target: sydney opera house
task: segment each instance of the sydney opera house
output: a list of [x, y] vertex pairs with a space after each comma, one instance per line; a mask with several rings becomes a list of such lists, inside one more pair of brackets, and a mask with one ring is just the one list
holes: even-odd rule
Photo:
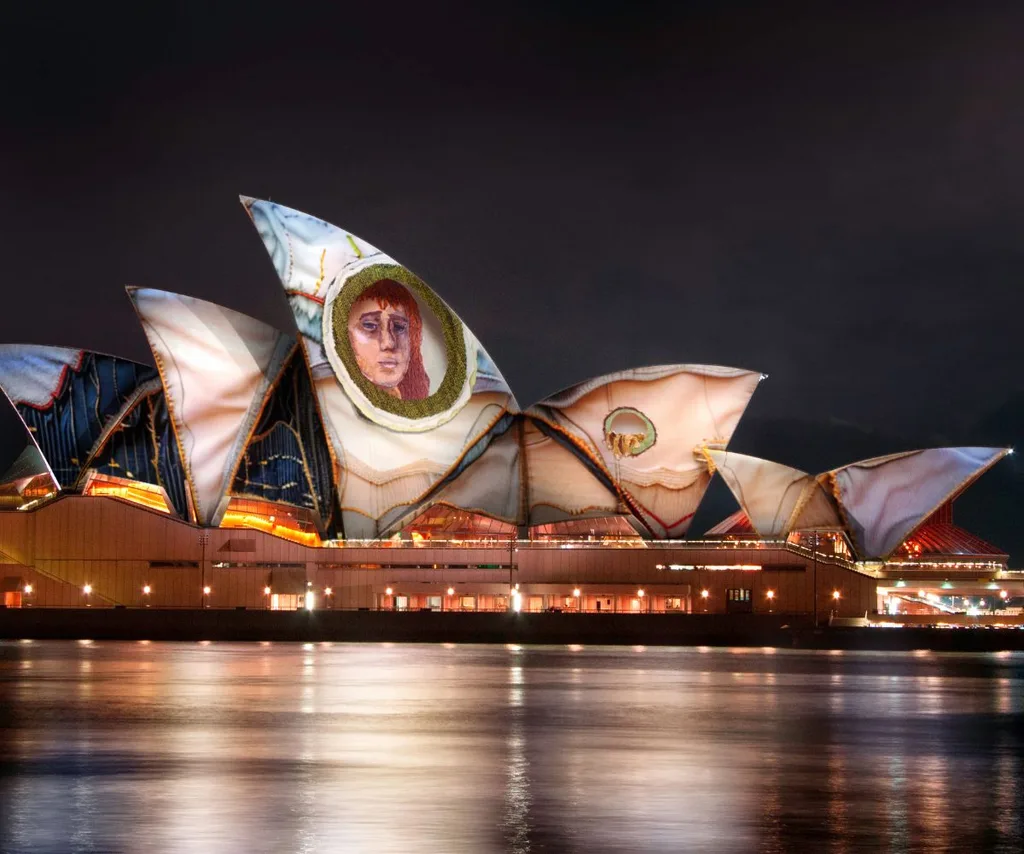
[[[245, 198], [243, 203], [268, 251], [294, 315], [294, 329], [280, 329], [216, 304], [161, 290], [129, 287], [128, 294], [153, 352], [152, 366], [81, 349], [21, 344], [0, 346], [0, 385], [27, 428], [28, 445], [0, 483], [0, 578], [6, 607], [165, 607], [607, 612], [768, 612], [855, 617], [1014, 610], [1024, 592], [1024, 576], [1009, 570], [1005, 553], [953, 523], [953, 501], [1009, 450], [978, 447], [935, 448], [870, 459], [815, 475], [727, 450], [731, 436], [764, 376], [755, 371], [697, 364], [633, 368], [590, 379], [523, 409], [484, 347], [442, 299], [406, 267], [360, 238], [314, 217], [272, 203]], [[708, 531], [691, 531], [691, 522], [715, 476], [727, 483], [740, 509]]]

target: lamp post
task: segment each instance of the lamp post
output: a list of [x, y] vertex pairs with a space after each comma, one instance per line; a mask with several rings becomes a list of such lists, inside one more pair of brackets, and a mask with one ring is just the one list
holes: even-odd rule
[[812, 554], [813, 564], [813, 590], [812, 594], [813, 600], [813, 624], [816, 629], [818, 626], [818, 610], [817, 587], [817, 573], [818, 563], [817, 559], [818, 549], [818, 530], [813, 531], [813, 550]]
[[637, 597], [639, 601], [640, 608], [639, 609], [642, 613], [643, 609], [645, 595], [645, 591], [642, 587], [637, 590]]
[[[199, 540], [201, 547], [201, 583], [204, 593], [204, 597], [209, 595], [209, 590], [206, 581], [206, 547], [209, 540], [209, 534], [205, 531], [200, 531], [199, 536]], [[208, 607], [205, 598], [201, 602], [202, 607]]]
[[773, 589], [769, 589], [766, 594], [769, 606], [769, 613], [772, 613], [772, 607], [775, 597], [775, 592]]
[[212, 591], [210, 586], [206, 585], [202, 588], [203, 598], [203, 608], [209, 608], [209, 597]]
[[85, 606], [90, 608], [90, 600], [89, 598], [92, 592], [92, 588], [91, 584], [87, 583], [81, 588], [85, 598]]
[[573, 590], [573, 596], [576, 601], [577, 614], [582, 612], [582, 608], [581, 591], [579, 587], [575, 587]]
[[707, 609], [709, 594], [709, 590], [705, 588], [701, 590], [700, 595], [703, 602], [703, 609], [704, 613], [707, 613]]
[[142, 588], [143, 600], [144, 607], [150, 607], [150, 601], [149, 597], [151, 593], [151, 587], [149, 584], [145, 584]]

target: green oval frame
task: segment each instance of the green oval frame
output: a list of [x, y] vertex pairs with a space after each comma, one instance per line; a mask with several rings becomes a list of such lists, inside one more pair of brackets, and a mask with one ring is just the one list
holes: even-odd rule
[[605, 418], [603, 424], [604, 437], [606, 442], [612, 421], [620, 415], [627, 414], [638, 416], [645, 426], [645, 434], [643, 442], [635, 451], [630, 451], [630, 456], [638, 456], [651, 448], [657, 442], [657, 431], [651, 419], [643, 412], [633, 407], [618, 407], [610, 412]]
[[[462, 324], [437, 295], [418, 277], [406, 268], [396, 264], [372, 264], [354, 274], [346, 280], [331, 307], [331, 320], [335, 349], [351, 379], [374, 408], [412, 420], [435, 415], [449, 409], [459, 398], [467, 376], [466, 350]], [[348, 322], [351, 308], [365, 290], [381, 279], [391, 279], [409, 288], [434, 314], [442, 327], [447, 363], [445, 375], [436, 392], [421, 400], [403, 400], [392, 396], [366, 378], [359, 369], [348, 335]]]

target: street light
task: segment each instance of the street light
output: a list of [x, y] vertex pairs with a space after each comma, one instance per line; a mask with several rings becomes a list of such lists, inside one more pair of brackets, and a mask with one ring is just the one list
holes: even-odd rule
[[707, 607], [708, 599], [710, 594], [708, 589], [701, 589], [700, 595], [703, 601], [703, 608], [706, 613]]
[[33, 591], [33, 586], [30, 584], [25, 584], [24, 589], [24, 594], [26, 595], [30, 595]]
[[999, 596], [1001, 599], [1005, 600], [1009, 597], [1008, 591], [1004, 589], [1000, 591]]
[[86, 607], [90, 607], [89, 597], [92, 592], [92, 587], [90, 583], [86, 583], [82, 589], [85, 599]]
[[203, 587], [203, 597], [204, 595], [203, 603], [203, 607], [206, 608], [209, 606], [208, 599], [211, 593], [211, 586], [207, 585]]
[[572, 595], [576, 600], [577, 610], [578, 614], [582, 610], [581, 589], [578, 587], [574, 587]]
[[768, 600], [769, 606], [769, 612], [771, 612], [772, 608], [773, 601], [775, 597], [775, 591], [771, 589], [766, 592], [766, 596]]
[[834, 590], [832, 596], [833, 600], [838, 600], [841, 598], [841, 594], [839, 590]]

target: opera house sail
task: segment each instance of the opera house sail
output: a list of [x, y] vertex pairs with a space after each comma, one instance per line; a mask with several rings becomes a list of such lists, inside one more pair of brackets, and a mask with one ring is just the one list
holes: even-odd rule
[[[885, 573], [910, 565], [983, 567], [989, 575], [1006, 570], [1006, 555], [952, 525], [952, 501], [1007, 452], [997, 448], [933, 448], [858, 462], [817, 475], [727, 449], [763, 374], [750, 370], [690, 363], [631, 368], [579, 382], [522, 409], [491, 355], [453, 309], [417, 275], [368, 241], [323, 220], [273, 202], [242, 197], [292, 312], [281, 328], [212, 302], [151, 287], [129, 287], [127, 292], [152, 353], [152, 366], [80, 349], [43, 345], [0, 345], [0, 385], [27, 429], [28, 447], [0, 485], [0, 528], [12, 595], [30, 587], [41, 604], [124, 604], [209, 605], [281, 608], [315, 595], [340, 608], [495, 610], [754, 610], [777, 607], [777, 594], [806, 612], [821, 595], [817, 582], [819, 544], [829, 542], [828, 585], [850, 613], [876, 611]], [[728, 485], [741, 510], [703, 537], [691, 527], [716, 475]]]

